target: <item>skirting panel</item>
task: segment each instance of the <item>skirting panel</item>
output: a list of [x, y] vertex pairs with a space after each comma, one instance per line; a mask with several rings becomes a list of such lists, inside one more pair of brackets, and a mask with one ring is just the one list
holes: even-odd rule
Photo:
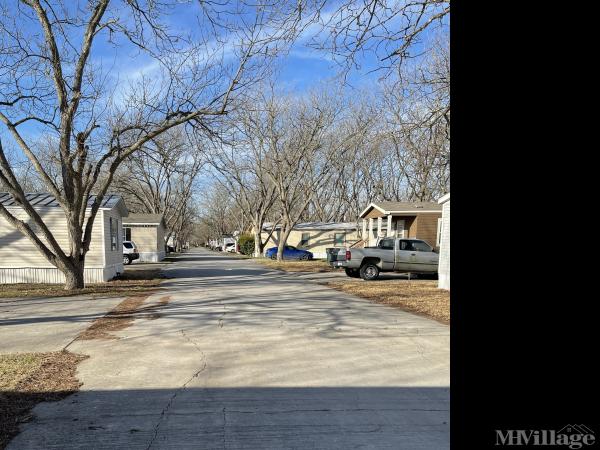
[[138, 261], [141, 262], [158, 262], [164, 259], [165, 257], [165, 252], [163, 251], [161, 252], [140, 252], [140, 257]]
[[[25, 283], [34, 283], [61, 284], [65, 282], [65, 275], [56, 268], [0, 268], [0, 284]], [[123, 273], [123, 265], [120, 264], [103, 268], [86, 268], [84, 271], [84, 279], [85, 283], [96, 283], [108, 281], [115, 276], [117, 272]]]

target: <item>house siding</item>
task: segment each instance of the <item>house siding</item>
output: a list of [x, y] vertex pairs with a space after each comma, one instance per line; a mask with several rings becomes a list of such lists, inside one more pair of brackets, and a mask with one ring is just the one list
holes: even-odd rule
[[[112, 210], [103, 210], [104, 221], [104, 260], [107, 268], [110, 268], [109, 273], [115, 273], [111, 276], [115, 276], [117, 273], [123, 273], [123, 220], [119, 211], [114, 209]], [[112, 251], [110, 239], [110, 221], [111, 217], [116, 222], [115, 226], [117, 235], [117, 248]]]
[[412, 235], [409, 237], [414, 237], [423, 240], [427, 242], [434, 247], [438, 246], [437, 245], [437, 236], [438, 220], [442, 215], [441, 213], [437, 214], [421, 214], [416, 216], [415, 225], [414, 236]]
[[139, 262], [157, 262], [165, 258], [164, 243], [164, 228], [162, 225], [158, 226], [138, 226], [125, 224], [124, 226], [131, 229], [131, 239], [135, 244], [140, 255]]
[[373, 218], [383, 217], [385, 215], [381, 211], [375, 208], [372, 208], [365, 216], [366, 219]]
[[[338, 233], [345, 233], [345, 246], [337, 246], [340, 248], [347, 247], [360, 240], [357, 230], [346, 230], [342, 229], [336, 230], [326, 230], [304, 229], [302, 230], [292, 230], [287, 241], [287, 245], [294, 246], [312, 252], [315, 258], [326, 258], [326, 249], [335, 247], [334, 242], [334, 235]], [[278, 245], [278, 231], [275, 231], [265, 246], [265, 251], [270, 248]], [[308, 245], [300, 246], [303, 232], [310, 234]], [[263, 231], [261, 235], [262, 240], [266, 239], [268, 232]]]
[[438, 287], [442, 289], [450, 290], [450, 198], [443, 204], [441, 238], [438, 272]]
[[[28, 238], [23, 235], [2, 217], [0, 217], [0, 283], [65, 283], [64, 275], [45, 258]], [[89, 251], [86, 256], [84, 278], [85, 282], [102, 282], [108, 279], [104, 260], [103, 229], [103, 218], [105, 211], [100, 209], [95, 219]], [[38, 212], [58, 243], [65, 252], [69, 254], [69, 239], [66, 218], [62, 209], [54, 208], [35, 208]], [[22, 208], [9, 207], [9, 211], [17, 218], [32, 224], [31, 220]], [[46, 242], [43, 236], [39, 231], [38, 235], [44, 243]], [[110, 278], [116, 274], [116, 269]], [[109, 269], [108, 273], [114, 271]]]

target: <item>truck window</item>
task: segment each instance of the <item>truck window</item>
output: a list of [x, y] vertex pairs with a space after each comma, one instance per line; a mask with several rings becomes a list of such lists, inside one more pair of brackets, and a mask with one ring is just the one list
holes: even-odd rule
[[411, 241], [403, 240], [401, 240], [400, 243], [400, 250], [408, 251], [412, 251], [414, 250]]
[[433, 250], [432, 249], [428, 244], [423, 241], [413, 241], [413, 246], [415, 251], [426, 252], [430, 252]]
[[379, 243], [378, 247], [381, 249], [388, 249], [393, 250], [394, 248], [394, 239], [382, 239]]

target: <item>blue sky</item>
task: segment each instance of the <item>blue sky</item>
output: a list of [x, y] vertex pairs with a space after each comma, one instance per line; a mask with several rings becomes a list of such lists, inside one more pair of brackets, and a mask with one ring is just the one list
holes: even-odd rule
[[[307, 43], [314, 36], [318, 27], [312, 25], [295, 43], [287, 54], [280, 55], [276, 60], [277, 74], [277, 88], [279, 92], [287, 92], [297, 94], [319, 87], [335, 79], [333, 85], [343, 83], [338, 77], [342, 68], [332, 58], [330, 53], [313, 49]], [[128, 80], [138, 80], [141, 74], [151, 75], [159, 73], [159, 64], [148, 55], [142, 53], [122, 37], [118, 39], [116, 47], [106, 41], [108, 33], [99, 35], [93, 46], [90, 61], [94, 64], [101, 62], [103, 69], [122, 92], [126, 92]], [[208, 26], [197, 0], [191, 0], [187, 3], [181, 2], [167, 13], [160, 16], [160, 20], [178, 33], [185, 33], [197, 38], [207, 31]], [[361, 67], [347, 72], [346, 89], [351, 95], [351, 88], [375, 90], [377, 82], [384, 72], [372, 70], [381, 65], [374, 54], [357, 55], [356, 61]], [[113, 0], [114, 9], [107, 12], [106, 18], [113, 16], [127, 21], [130, 11], [123, 1]], [[26, 33], [39, 33], [39, 23], [33, 22], [24, 27]], [[86, 4], [86, 0], [69, 0], [65, 3], [71, 8]], [[30, 136], [37, 135], [36, 126], [26, 125], [22, 129]], [[76, 45], [81, 43], [81, 28], [71, 36]], [[332, 0], [324, 11], [324, 15], [334, 8], [339, 0]], [[14, 8], [18, 0], [6, 0], [9, 8]], [[6, 144], [12, 139], [2, 139]], [[3, 129], [0, 134], [6, 136]]]
[[[283, 90], [290, 90], [297, 93], [315, 87], [339, 74], [341, 68], [326, 51], [318, 51], [309, 47], [307, 42], [314, 34], [315, 26], [309, 31], [305, 32], [291, 48], [289, 52], [278, 57], [276, 64], [279, 74], [277, 82]], [[110, 62], [114, 60], [116, 73], [123, 79], [139, 71], [152, 70], [157, 67], [155, 62], [145, 55], [141, 55], [128, 44], [116, 49], [99, 40], [95, 46], [93, 56]], [[162, 16], [161, 21], [168, 24], [179, 32], [188, 33], [195, 35], [201, 33], [201, 29], [207, 26], [206, 22], [201, 22], [202, 13], [197, 1], [186, 4], [181, 4], [174, 8], [169, 15]], [[376, 59], [373, 55], [358, 58], [362, 70], [354, 70], [348, 74], [347, 83], [353, 86], [358, 86], [371, 83], [377, 80], [381, 73], [368, 73], [378, 65]]]

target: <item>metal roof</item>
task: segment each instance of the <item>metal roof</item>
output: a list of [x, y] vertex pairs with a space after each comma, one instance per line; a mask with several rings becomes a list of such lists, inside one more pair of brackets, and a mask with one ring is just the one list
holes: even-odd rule
[[128, 213], [130, 214], [122, 219], [124, 225], [129, 224], [152, 224], [159, 225], [163, 220], [163, 214], [155, 214], [133, 213]]
[[[54, 196], [48, 193], [26, 193], [26, 198], [33, 207], [59, 207], [60, 205]], [[106, 194], [101, 205], [100, 209], [111, 209], [117, 205], [122, 200], [119, 195], [111, 194]], [[17, 202], [15, 200], [11, 194], [4, 192], [0, 192], [0, 204], [6, 207], [16, 206], [17, 208], [22, 206]], [[96, 195], [91, 195], [88, 200], [87, 206], [91, 207], [96, 198]]]
[[[292, 228], [295, 230], [309, 229], [312, 230], [336, 230], [340, 229], [351, 230], [357, 230], [358, 228], [357, 224], [353, 222], [306, 222], [297, 224]], [[273, 225], [272, 223], [265, 223], [263, 226], [263, 230], [270, 230]], [[281, 225], [277, 225], [275, 229], [281, 228]]]

